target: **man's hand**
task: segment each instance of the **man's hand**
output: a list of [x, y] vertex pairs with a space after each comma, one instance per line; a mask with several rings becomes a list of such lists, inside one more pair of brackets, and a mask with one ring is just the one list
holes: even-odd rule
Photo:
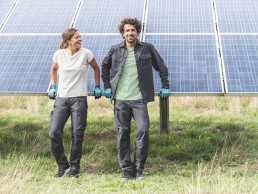
[[168, 98], [170, 95], [170, 90], [168, 89], [163, 88], [159, 90], [158, 94], [160, 97], [160, 94], [162, 98]]
[[56, 100], [57, 92], [56, 85], [52, 85], [50, 91], [49, 89], [48, 96], [49, 98], [54, 100], [55, 98]]
[[111, 98], [112, 94], [111, 88], [108, 88], [104, 90], [104, 94], [106, 98]]
[[95, 97], [95, 99], [97, 99], [101, 98], [102, 90], [101, 92], [100, 85], [95, 85], [95, 87], [93, 91], [94, 92], [92, 92]]

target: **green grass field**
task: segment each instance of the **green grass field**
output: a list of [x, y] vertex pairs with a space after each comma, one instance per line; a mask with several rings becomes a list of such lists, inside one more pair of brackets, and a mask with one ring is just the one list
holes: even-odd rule
[[[224, 193], [258, 193], [258, 129], [258, 97], [170, 97], [170, 135], [160, 135], [159, 110], [158, 98], [153, 102], [148, 104], [151, 123], [150, 132], [150, 149], [144, 173], [146, 177], [144, 181], [129, 180], [125, 181], [119, 180], [122, 174], [117, 161], [115, 124], [113, 113], [113, 107], [108, 99], [96, 100], [92, 97], [88, 97], [88, 124], [85, 133], [80, 175], [79, 179], [59, 178], [53, 178], [58, 169], [50, 150], [50, 141], [48, 135], [51, 111], [54, 103], [46, 97], [0, 97], [0, 193]], [[69, 119], [64, 130], [63, 139], [67, 156], [69, 157], [71, 142], [71, 122]], [[135, 138], [135, 125], [132, 120], [131, 148], [133, 157]]]

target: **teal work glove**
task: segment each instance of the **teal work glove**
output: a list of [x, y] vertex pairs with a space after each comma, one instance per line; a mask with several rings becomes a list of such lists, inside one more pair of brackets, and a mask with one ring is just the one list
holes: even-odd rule
[[101, 92], [100, 85], [95, 85], [95, 87], [93, 91], [94, 92], [92, 92], [95, 97], [95, 99], [97, 99], [101, 98], [102, 90]]
[[104, 94], [106, 98], [111, 98], [112, 94], [111, 88], [108, 88], [104, 90]]
[[49, 89], [48, 96], [49, 98], [54, 100], [55, 99], [56, 99], [57, 94], [57, 90], [56, 85], [52, 85], [50, 91]]
[[163, 88], [159, 90], [158, 94], [160, 97], [160, 94], [162, 98], [168, 98], [170, 95], [170, 90], [168, 89]]

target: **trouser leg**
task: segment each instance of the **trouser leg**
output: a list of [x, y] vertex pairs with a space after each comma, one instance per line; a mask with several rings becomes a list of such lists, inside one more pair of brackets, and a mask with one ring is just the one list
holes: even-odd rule
[[147, 103], [146, 103], [142, 100], [135, 100], [137, 101], [132, 101], [132, 112], [136, 125], [136, 133], [137, 137], [136, 138], [136, 142], [134, 160], [134, 171], [137, 172], [142, 172], [144, 168], [144, 165], [146, 161], [149, 147], [149, 130], [150, 124], [148, 112], [147, 107]]
[[66, 99], [61, 98], [57, 98], [54, 104], [54, 109], [51, 113], [51, 123], [50, 128], [49, 135], [51, 142], [51, 150], [54, 157], [57, 163], [59, 168], [64, 168], [69, 166], [69, 164], [65, 155], [64, 150], [62, 139], [63, 131], [64, 126], [66, 122], [70, 115], [69, 106], [66, 102]]
[[133, 172], [133, 164], [131, 161], [130, 156], [131, 152], [130, 141], [130, 130], [131, 120], [132, 114], [129, 101], [115, 100], [114, 110], [115, 114], [116, 127], [117, 133], [117, 144], [118, 158], [119, 164], [123, 172], [124, 171]]
[[70, 101], [71, 114], [72, 126], [72, 143], [70, 159], [71, 169], [74, 169], [79, 170], [80, 168], [80, 161], [82, 157], [82, 146], [84, 134], [85, 128], [86, 130], [87, 109], [88, 108], [87, 103], [87, 98], [85, 97], [78, 97], [74, 98], [71, 98]]

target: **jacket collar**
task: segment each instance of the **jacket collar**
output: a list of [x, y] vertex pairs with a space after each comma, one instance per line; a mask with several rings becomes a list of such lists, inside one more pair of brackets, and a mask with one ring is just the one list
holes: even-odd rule
[[[123, 42], [119, 43], [119, 46], [120, 48], [125, 47], [126, 49], [126, 45], [125, 41], [121, 41]], [[136, 46], [137, 44], [142, 45], [142, 42], [137, 39]]]

